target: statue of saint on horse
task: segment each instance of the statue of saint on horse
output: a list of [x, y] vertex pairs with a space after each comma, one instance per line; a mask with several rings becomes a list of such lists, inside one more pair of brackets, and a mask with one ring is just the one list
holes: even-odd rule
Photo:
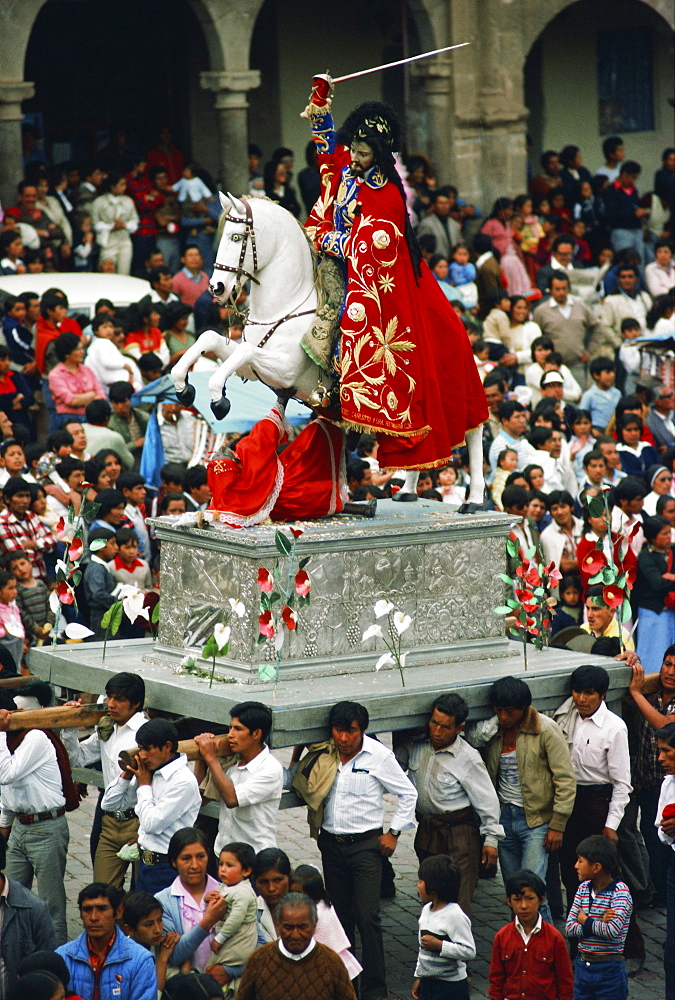
[[[241, 340], [234, 343], [213, 331], [206, 331], [173, 368], [172, 375], [180, 400], [189, 405], [195, 392], [188, 383], [189, 368], [202, 353], [213, 352], [223, 362], [208, 382], [214, 414], [224, 416], [230, 408], [223, 387], [231, 374], [260, 379], [280, 394], [270, 420], [282, 428], [284, 399], [293, 394], [314, 407], [320, 416], [296, 439], [298, 443], [314, 424], [327, 426], [331, 417], [345, 427], [376, 433], [379, 444], [378, 459], [383, 467], [406, 470], [405, 484], [396, 499], [414, 500], [419, 470], [447, 465], [454, 448], [467, 441], [472, 481], [468, 501], [460, 511], [471, 512], [483, 505], [482, 424], [488, 413], [467, 333], [422, 259], [410, 225], [393, 154], [400, 146], [401, 127], [393, 108], [372, 101], [353, 110], [336, 136], [330, 113], [330, 78], [315, 76], [309, 105], [304, 113], [310, 120], [322, 177], [322, 193], [302, 231], [290, 213], [271, 201], [220, 196], [224, 212], [211, 290], [220, 303], [228, 299], [245, 280], [251, 281], [250, 309]], [[303, 468], [309, 483], [313, 476], [337, 478], [344, 461], [336, 461], [336, 437], [313, 429], [307, 451], [294, 441], [295, 479]], [[325, 491], [331, 503], [312, 506], [311, 488], [304, 491], [309, 508], [295, 517], [312, 517], [340, 511], [346, 493], [339, 489]], [[335, 312], [335, 344], [326, 343], [332, 284], [336, 269], [344, 275], [345, 293]], [[265, 502], [253, 511], [247, 509], [245, 523], [256, 523], [269, 515], [282, 520], [284, 487], [274, 480], [282, 504]], [[232, 512], [235, 524], [239, 503], [224, 490], [212, 504], [214, 512]], [[258, 447], [257, 458], [277, 467], [273, 432], [265, 456]]]

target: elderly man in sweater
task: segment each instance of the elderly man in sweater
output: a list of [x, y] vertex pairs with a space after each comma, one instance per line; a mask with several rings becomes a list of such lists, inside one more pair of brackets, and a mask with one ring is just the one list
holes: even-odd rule
[[287, 893], [278, 904], [274, 915], [279, 931], [279, 940], [270, 942], [257, 949], [247, 961], [237, 994], [239, 1000], [285, 1000], [289, 997], [301, 997], [305, 1000], [356, 1000], [356, 996], [343, 961], [332, 949], [316, 941], [314, 936], [317, 920], [316, 906], [310, 898], [300, 893]]
[[568, 274], [562, 271], [551, 278], [550, 287], [550, 297], [535, 310], [533, 318], [540, 328], [543, 335], [553, 340], [554, 350], [562, 356], [563, 363], [568, 366], [573, 376], [583, 389], [586, 385], [587, 377], [586, 366], [591, 357], [599, 355], [606, 338], [604, 328], [592, 311], [581, 301], [570, 295], [570, 280]]

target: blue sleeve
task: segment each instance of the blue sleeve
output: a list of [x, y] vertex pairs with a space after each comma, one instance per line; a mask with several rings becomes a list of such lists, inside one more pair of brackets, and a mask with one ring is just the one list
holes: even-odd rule
[[173, 950], [169, 964], [173, 966], [179, 966], [184, 961], [191, 958], [198, 947], [209, 934], [197, 925], [188, 932], [183, 934], [182, 924], [176, 921], [168, 905], [168, 900], [163, 891], [156, 896], [162, 906], [163, 912], [163, 924], [166, 932], [174, 932], [182, 935]]
[[131, 1000], [157, 1000], [157, 980], [154, 960], [150, 951], [144, 954], [139, 956], [135, 964], [132, 986], [130, 993]]
[[332, 115], [329, 109], [327, 108], [320, 111], [313, 111], [310, 115], [310, 120], [312, 132], [312, 138], [316, 147], [316, 151], [318, 155], [330, 155], [334, 152], [335, 146], [335, 129]]

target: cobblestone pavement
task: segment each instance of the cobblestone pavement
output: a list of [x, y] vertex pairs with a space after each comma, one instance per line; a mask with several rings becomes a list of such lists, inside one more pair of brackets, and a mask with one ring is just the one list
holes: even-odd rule
[[[416, 893], [417, 863], [413, 848], [413, 832], [406, 832], [401, 835], [393, 861], [396, 874], [397, 897], [382, 902], [382, 921], [391, 1000], [409, 1000], [417, 950], [417, 920], [421, 905]], [[471, 994], [472, 1000], [487, 1000], [487, 975], [493, 936], [508, 918], [501, 879], [480, 880], [473, 904], [473, 930], [477, 948], [477, 958], [469, 965], [473, 976]], [[77, 811], [68, 815], [71, 837], [66, 877], [69, 935], [74, 938], [81, 930], [76, 902], [79, 889], [92, 879], [89, 852], [89, 834], [97, 791], [92, 788], [87, 799]], [[662, 958], [665, 933], [665, 912], [651, 909], [640, 913], [639, 922], [646, 942], [647, 958], [643, 971], [630, 981], [630, 1000], [663, 1000], [664, 986]], [[288, 853], [292, 864], [311, 863], [320, 867], [318, 848], [309, 837], [304, 808], [280, 810], [278, 825], [278, 842]]]

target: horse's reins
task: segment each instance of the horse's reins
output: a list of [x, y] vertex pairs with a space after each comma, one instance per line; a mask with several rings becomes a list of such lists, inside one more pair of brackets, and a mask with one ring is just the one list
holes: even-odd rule
[[[251, 208], [248, 201], [244, 201], [245, 218], [236, 218], [229, 214], [226, 217], [226, 221], [246, 226], [243, 238], [239, 261], [236, 268], [215, 262], [214, 269], [234, 273], [237, 279], [237, 288], [241, 283], [241, 275], [258, 284], [261, 282], [254, 276], [258, 268], [257, 249]], [[256, 346], [259, 348], [263, 348], [274, 332], [283, 324], [291, 319], [312, 314], [316, 311], [312, 309], [299, 312], [287, 314], [273, 324], [270, 329]], [[243, 267], [244, 262], [250, 238], [253, 260], [253, 275]], [[269, 326], [269, 323], [257, 321], [247, 318], [244, 326], [254, 325]], [[234, 288], [230, 298], [235, 309], [234, 296]], [[245, 340], [245, 332], [242, 332], [242, 339]], [[305, 300], [311, 295], [311, 290]], [[215, 291], [210, 288], [212, 295]]]

